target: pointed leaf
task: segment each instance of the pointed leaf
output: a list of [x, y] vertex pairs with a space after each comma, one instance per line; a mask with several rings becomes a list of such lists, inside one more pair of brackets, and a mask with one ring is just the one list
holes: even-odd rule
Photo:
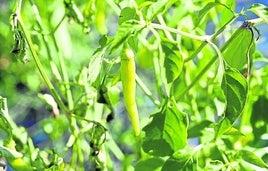
[[223, 134], [229, 130], [232, 126], [230, 122], [227, 118], [224, 118], [220, 123], [215, 126], [215, 138], [222, 136]]
[[268, 165], [260, 158], [252, 152], [247, 150], [240, 150], [237, 155], [245, 161], [252, 164], [262, 168], [264, 168], [268, 169]]
[[175, 151], [182, 148], [186, 146], [187, 142], [187, 132], [188, 120], [187, 115], [179, 110], [176, 103], [173, 101], [171, 99], [167, 105], [166, 115], [164, 128], [163, 137], [171, 146]]
[[220, 137], [223, 135], [229, 135], [238, 136], [242, 136], [243, 134], [238, 130], [231, 125], [230, 121], [226, 118], [224, 118], [220, 123], [215, 126], [215, 138]]
[[213, 2], [209, 2], [204, 8], [199, 11], [197, 16], [195, 20], [194, 19], [194, 24], [195, 26], [199, 25], [202, 21], [203, 19], [207, 14], [210, 10], [210, 9], [215, 7], [215, 6], [219, 5], [219, 3]]
[[170, 83], [174, 81], [181, 73], [183, 66], [183, 59], [180, 53], [176, 53], [171, 49], [168, 47], [163, 45], [163, 50], [165, 54], [164, 67], [165, 67], [167, 82]]
[[243, 75], [233, 68], [227, 68], [224, 74], [222, 84], [221, 86], [224, 92], [225, 98], [226, 96], [226, 101], [227, 103], [225, 113], [225, 117], [229, 119], [232, 124], [239, 116], [243, 110], [247, 98], [248, 88], [247, 82]]
[[153, 19], [155, 16], [164, 12], [167, 4], [168, 2], [168, 0], [162, 0], [154, 2], [148, 9], [147, 14], [148, 15], [146, 15], [149, 21], [153, 20]]
[[162, 136], [164, 127], [165, 115], [164, 110], [162, 114], [162, 112], [157, 113], [152, 116], [153, 118], [153, 120], [148, 125], [143, 128], [143, 131], [145, 131], [145, 138], [144, 138], [142, 147], [145, 152], [156, 156], [167, 156], [171, 155], [174, 151], [173, 151], [171, 146], [164, 140]]
[[223, 52], [222, 53], [225, 60], [229, 65], [239, 70], [243, 68], [247, 63], [248, 57], [248, 50], [249, 52], [249, 56], [251, 56], [252, 55], [255, 48], [253, 33], [250, 24], [251, 23], [245, 22], [231, 37], [225, 44], [223, 48]]
[[222, 2], [224, 1], [218, 2], [220, 1], [213, 2], [209, 2], [205, 7], [200, 10], [194, 21], [194, 25], [197, 26], [204, 21], [205, 16], [209, 13], [212, 8], [216, 8], [218, 6], [225, 7], [223, 8], [219, 8], [221, 11], [221, 22], [225, 24], [227, 20], [229, 20], [233, 15], [233, 13], [231, 12], [234, 7], [235, 2], [232, 1], [234, 0], [228, 0], [230, 1]]
[[153, 119], [151, 123], [147, 125], [144, 129], [146, 135], [143, 144], [143, 148], [145, 152], [155, 155], [160, 156], [165, 156], [170, 155], [177, 150], [185, 147], [187, 143], [187, 130], [188, 120], [186, 114], [182, 112], [177, 108], [176, 103], [170, 100], [165, 105], [162, 111], [153, 115]]
[[262, 4], [256, 3], [257, 4], [253, 4], [249, 9], [250, 11], [254, 13], [261, 18], [267, 23], [268, 23], [268, 7]]

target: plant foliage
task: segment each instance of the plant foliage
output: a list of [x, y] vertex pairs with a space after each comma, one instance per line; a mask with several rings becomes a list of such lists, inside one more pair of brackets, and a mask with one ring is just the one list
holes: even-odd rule
[[[256, 3], [247, 8], [236, 10], [236, 0], [194, 1], [158, 0], [160, 1], [132, 0], [81, 0], [48, 1], [34, 0], [6, 0], [0, 3], [0, 41], [5, 43], [0, 46], [0, 158], [6, 162], [0, 163], [0, 167], [16, 170], [125, 170], [133, 171], [154, 170], [162, 171], [183, 170], [268, 170], [267, 127], [268, 79], [267, 54], [259, 50], [259, 45], [268, 38], [258, 28], [259, 24], [264, 27], [268, 24], [268, 6]], [[124, 105], [123, 97], [131, 98], [126, 108], [131, 109], [137, 104], [140, 117], [133, 118], [137, 124], [141, 123], [141, 135], [135, 136]], [[131, 66], [120, 72], [120, 64], [124, 59], [121, 52], [125, 50], [127, 44], [132, 51]], [[127, 85], [126, 80], [132, 80], [132, 84], [122, 91], [122, 81]], [[256, 18], [250, 19], [253, 12]], [[139, 132], [137, 125], [134, 131]]]

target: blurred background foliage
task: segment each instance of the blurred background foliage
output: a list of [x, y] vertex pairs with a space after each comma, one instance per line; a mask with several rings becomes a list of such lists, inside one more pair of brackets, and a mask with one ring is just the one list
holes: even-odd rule
[[[53, 58], [57, 64], [59, 62], [55, 57], [58, 53], [57, 49], [49, 48], [50, 55], [49, 55], [41, 33], [44, 35], [49, 34], [56, 28], [55, 33], [55, 39], [59, 46], [58, 48], [64, 57], [65, 64], [69, 75], [70, 80], [73, 80], [74, 99], [78, 100], [81, 95], [75, 81], [80, 77], [84, 67], [88, 65], [90, 58], [99, 45], [99, 41], [103, 34], [114, 35], [118, 26], [117, 21], [117, 15], [115, 11], [107, 5], [108, 1], [99, 1], [98, 7], [90, 11], [87, 7], [89, 1], [83, 0], [79, 1], [75, 1], [78, 8], [83, 11], [83, 15], [88, 17], [81, 20], [70, 11], [69, 18], [63, 18], [66, 11], [66, 5], [61, 1], [50, 0], [46, 1], [40, 0], [35, 0], [39, 10], [42, 21], [42, 30], [39, 27], [32, 7], [30, 1], [24, 1], [22, 11], [22, 15], [27, 27], [31, 32], [34, 43], [40, 59], [53, 83], [58, 82], [56, 73], [51, 71], [50, 67], [49, 58]], [[0, 3], [0, 95], [8, 99], [9, 112], [17, 124], [26, 127], [29, 134], [33, 139], [35, 145], [41, 148], [53, 147], [62, 148], [65, 146], [61, 138], [64, 138], [65, 131], [68, 127], [67, 123], [64, 117], [56, 122], [52, 117], [52, 112], [45, 104], [40, 97], [39, 93], [48, 93], [46, 86], [40, 76], [34, 63], [31, 58], [31, 54], [25, 54], [30, 57], [30, 62], [24, 64], [18, 61], [15, 56], [11, 54], [12, 46], [14, 42], [12, 35], [10, 21], [10, 17], [16, 5], [14, 0], [2, 0]], [[267, 64], [261, 61], [254, 64], [256, 68], [254, 72], [257, 76], [253, 78], [251, 88], [250, 98], [247, 105], [249, 114], [245, 115], [240, 119], [244, 126], [242, 129], [244, 133], [248, 133], [252, 132], [250, 146], [260, 148], [267, 147], [267, 113], [266, 106], [268, 103], [268, 95], [265, 91], [267, 90], [268, 74]], [[131, 154], [135, 150], [131, 146], [133, 139], [132, 134], [126, 131], [129, 127], [129, 121], [123, 110], [122, 101], [119, 101], [119, 90], [115, 87], [112, 92], [114, 92], [115, 118], [108, 126], [115, 140], [125, 154]], [[138, 73], [152, 92], [157, 92], [152, 82], [152, 67], [153, 61], [143, 58], [144, 53], [150, 57], [154, 53], [145, 47], [141, 46], [137, 55]], [[191, 96], [201, 103], [196, 106], [181, 104], [190, 111], [195, 110], [201, 115], [196, 118], [203, 116], [213, 119], [214, 115], [206, 116], [206, 113], [211, 113], [212, 107], [215, 111], [216, 106], [207, 106], [212, 103], [211, 99], [205, 99], [207, 95], [205, 91], [199, 91], [196, 87], [197, 94]], [[137, 102], [142, 114], [142, 118], [143, 125], [148, 122], [150, 113], [155, 112], [156, 108], [147, 97], [141, 96], [137, 96]], [[257, 49], [261, 51], [268, 58], [268, 53], [266, 49], [268, 32], [267, 26], [260, 25], [259, 27], [262, 37], [260, 41], [257, 45]], [[237, 0], [236, 12], [243, 8], [247, 8], [253, 3], [262, 3], [268, 5], [266, 1]], [[206, 80], [201, 80], [199, 88], [203, 86], [208, 89], [211, 94], [218, 93], [207, 84]], [[206, 33], [212, 33], [215, 25], [209, 23], [203, 26], [207, 28]], [[186, 38], [181, 41], [185, 43], [186, 50], [191, 51], [190, 41]], [[167, 17], [167, 21], [170, 26], [176, 25], [176, 19]], [[132, 161], [133, 156], [129, 155], [125, 160], [126, 167]], [[119, 65], [115, 65], [111, 73], [116, 75]], [[186, 15], [188, 8], [184, 10], [176, 11]], [[207, 2], [200, 2], [194, 11]], [[266, 154], [262, 157], [267, 163], [268, 155]], [[83, 114], [83, 106], [78, 106]], [[56, 132], [50, 129], [52, 124]], [[138, 87], [138, 94], [142, 94], [140, 89]], [[185, 31], [191, 27], [185, 26]], [[48, 42], [53, 42], [50, 37]], [[250, 18], [255, 15], [249, 14]], [[206, 54], [205, 49], [202, 53]]]

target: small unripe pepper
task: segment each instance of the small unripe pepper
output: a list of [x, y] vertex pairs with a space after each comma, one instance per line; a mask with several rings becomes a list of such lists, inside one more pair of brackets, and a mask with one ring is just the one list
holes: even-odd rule
[[140, 136], [140, 128], [138, 111], [135, 98], [136, 94], [136, 85], [135, 78], [136, 70], [135, 65], [134, 54], [132, 50], [128, 47], [124, 47], [121, 54], [121, 66], [120, 70], [121, 78], [123, 89], [123, 94], [125, 105], [127, 111], [132, 125], [136, 136]]

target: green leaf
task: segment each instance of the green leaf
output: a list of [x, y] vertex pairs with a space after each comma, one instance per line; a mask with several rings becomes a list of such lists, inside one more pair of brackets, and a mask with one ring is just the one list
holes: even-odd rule
[[134, 35], [144, 27], [145, 27], [145, 25], [141, 25], [138, 21], [134, 20], [128, 20], [124, 22], [119, 26], [119, 27], [114, 37], [114, 41], [113, 39], [111, 47], [111, 52], [115, 49], [116, 49], [126, 41], [127, 41], [129, 37]]
[[163, 138], [163, 133], [165, 121], [165, 113], [160, 112], [153, 115], [152, 114], [153, 120], [148, 125], [143, 128], [143, 131], [145, 131], [145, 137], [143, 141], [142, 147], [145, 152], [156, 156], [168, 156], [172, 154], [174, 152], [172, 148]]
[[164, 164], [164, 160], [160, 158], [150, 158], [148, 159], [139, 161], [136, 165], [135, 167], [135, 171], [145, 171], [147, 170], [160, 171], [163, 164]]
[[154, 54], [153, 51], [152, 51], [145, 46], [141, 46], [137, 52], [137, 62], [139, 66], [143, 69], [145, 69], [152, 68], [153, 66], [153, 58]]
[[164, 164], [161, 171], [165, 171], [178, 170], [186, 170], [186, 168], [192, 170], [189, 168], [187, 168], [187, 164], [191, 163], [191, 156], [192, 150], [187, 148], [186, 149], [182, 149], [175, 152]]
[[99, 42], [98, 42], [100, 46], [100, 48], [103, 48], [107, 43], [108, 39], [106, 35], [103, 35], [99, 40]]
[[197, 26], [201, 23], [203, 19], [207, 14], [210, 10], [210, 9], [215, 7], [216, 6], [220, 4], [216, 2], [209, 2], [209, 3], [197, 13], [199, 14], [195, 16], [197, 16], [194, 21], [194, 25]]
[[163, 46], [163, 51], [165, 54], [164, 67], [165, 67], [167, 82], [169, 83], [173, 82], [176, 78], [178, 78], [181, 73], [183, 66], [183, 59], [180, 53], [176, 53], [171, 49], [168, 47], [164, 45]]
[[136, 20], [139, 20], [139, 16], [137, 15], [136, 10], [135, 8], [127, 7], [123, 9], [122, 8], [118, 21], [119, 25], [120, 25], [124, 22], [130, 20], [134, 20], [132, 19]]
[[255, 165], [259, 167], [268, 169], [268, 165], [260, 158], [252, 152], [247, 150], [240, 150], [237, 154], [237, 156], [244, 160], [245, 161], [254, 165]]
[[247, 99], [248, 87], [246, 79], [236, 69], [232, 68], [227, 68], [223, 76], [223, 80], [221, 86], [225, 95], [227, 104], [226, 103], [225, 117], [229, 119], [232, 124], [239, 116], [243, 110], [245, 103]]
[[249, 11], [253, 12], [254, 13], [261, 18], [267, 23], [268, 23], [268, 7], [262, 4], [256, 3], [257, 4], [253, 4], [249, 9]]
[[149, 21], [153, 20], [153, 19], [156, 15], [161, 14], [165, 12], [166, 6], [168, 2], [168, 0], [159, 0], [161, 1], [157, 1], [152, 4], [148, 9], [147, 11], [147, 15], [146, 16]]
[[249, 55], [250, 57], [253, 53], [255, 44], [254, 41], [253, 32], [249, 22], [244, 22], [242, 26], [237, 30], [225, 44], [223, 48], [222, 52], [224, 59], [230, 66], [240, 70], [247, 64], [248, 56], [248, 52], [249, 50]]
[[203, 8], [199, 11], [198, 15], [196, 15], [194, 22], [194, 24], [196, 27], [201, 24], [208, 13], [209, 13], [212, 8], [217, 8], [215, 7], [219, 6], [221, 7], [216, 9], [220, 11], [220, 13], [221, 17], [220, 22], [223, 22], [224, 25], [233, 15], [232, 8], [234, 8], [235, 4], [234, 0], [227, 0], [227, 2], [220, 1], [210, 2]]
[[188, 119], [186, 114], [182, 112], [178, 109], [176, 104], [173, 100], [169, 100], [160, 112], [152, 115], [153, 119], [151, 123], [144, 127], [145, 135], [144, 141], [142, 146], [144, 151], [147, 153], [158, 156], [164, 156], [171, 155], [173, 152], [185, 147], [187, 143], [187, 131]]
[[240, 131], [233, 127], [230, 122], [227, 118], [224, 118], [222, 121], [215, 126], [215, 138], [220, 137], [223, 135], [228, 135], [239, 136], [243, 135]]
[[212, 122], [208, 120], [204, 120], [202, 121], [198, 123], [197, 123], [191, 127], [189, 128], [188, 133], [188, 138], [190, 138], [202, 136], [202, 132], [205, 128], [209, 127], [209, 126]]
[[105, 53], [107, 48], [105, 47], [101, 48], [96, 50], [98, 51], [95, 51], [93, 55], [90, 59], [90, 61], [88, 65], [88, 80], [89, 84], [91, 84], [95, 82], [99, 75], [102, 68], [103, 57]]
[[232, 126], [230, 122], [227, 118], [224, 118], [222, 121], [215, 126], [215, 138], [222, 136], [223, 134], [229, 130]]
[[0, 141], [4, 141], [8, 142], [12, 137], [12, 129], [9, 123], [5, 117], [0, 113]]

